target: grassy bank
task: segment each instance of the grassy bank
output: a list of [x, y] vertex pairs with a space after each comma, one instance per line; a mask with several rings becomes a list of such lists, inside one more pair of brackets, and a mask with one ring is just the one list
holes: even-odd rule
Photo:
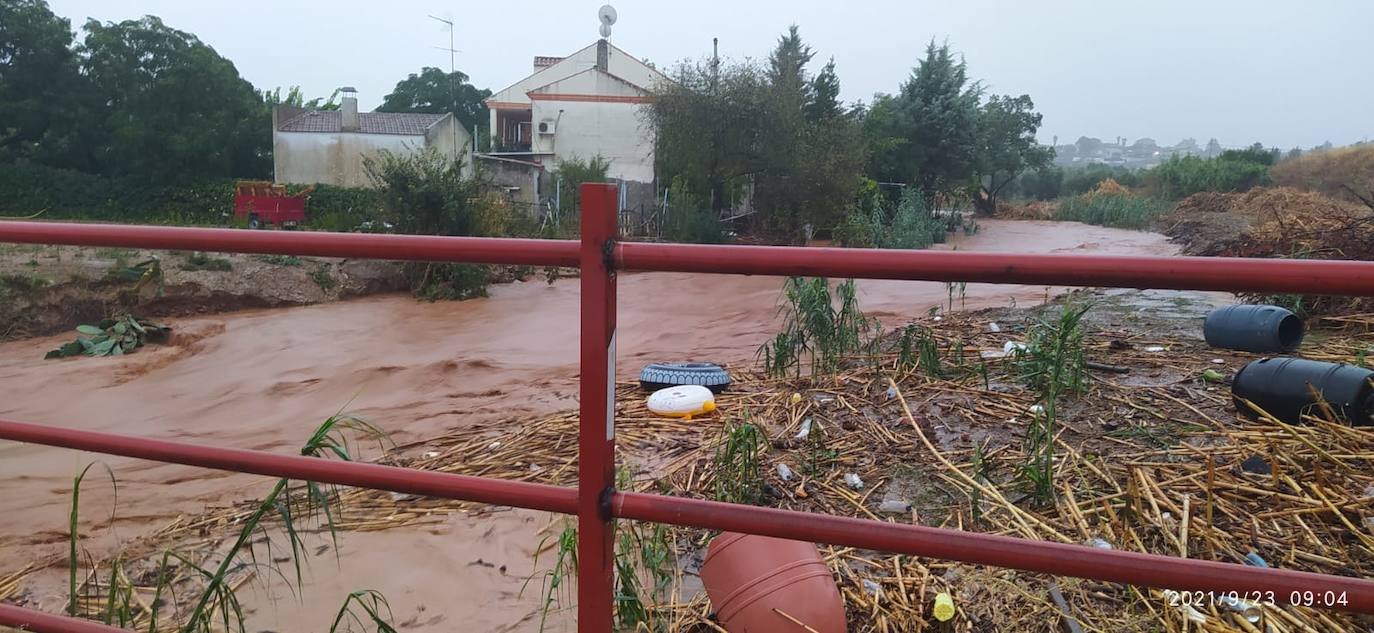
[[1117, 228], [1135, 229], [1139, 230], [1148, 228], [1154, 219], [1171, 208], [1172, 204], [1159, 198], [1140, 196], [1128, 193], [1093, 193], [1061, 200], [1055, 211], [1053, 219], [1065, 221], [1074, 221]]

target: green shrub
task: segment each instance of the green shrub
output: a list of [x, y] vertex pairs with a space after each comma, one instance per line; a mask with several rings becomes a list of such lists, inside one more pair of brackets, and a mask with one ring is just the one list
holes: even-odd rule
[[[927, 209], [921, 192], [913, 188], [907, 188], [889, 219], [881, 196], [875, 192], [854, 203], [834, 233], [835, 242], [843, 246], [854, 247], [871, 247], [891, 249], [923, 249], [946, 240], [948, 231], [953, 230], [945, 219], [937, 217]], [[962, 224], [962, 217], [957, 214], [947, 219], [957, 224]]]
[[427, 301], [446, 300], [462, 300], [487, 296], [487, 286], [490, 282], [490, 272], [487, 266], [476, 264], [448, 263], [420, 263], [415, 266], [416, 271], [407, 270], [407, 276], [411, 278], [411, 288], [414, 296]]
[[[306, 205], [306, 227], [316, 230], [339, 232], [380, 232], [383, 228], [381, 223], [382, 209], [381, 192], [376, 189], [356, 187], [341, 187], [329, 185], [318, 185], [310, 195]], [[289, 187], [289, 191], [296, 193], [300, 187]]]
[[1074, 196], [1084, 194], [1094, 190], [1104, 181], [1110, 179], [1126, 187], [1135, 187], [1140, 185], [1141, 178], [1139, 172], [1122, 166], [1111, 166], [1098, 163], [1094, 163], [1082, 168], [1064, 170], [1060, 195], [1067, 196]]
[[717, 214], [712, 211], [688, 189], [684, 179], [675, 178], [668, 195], [668, 207], [663, 227], [663, 236], [671, 242], [717, 244], [725, 241], [724, 228]]
[[188, 270], [227, 271], [232, 270], [232, 264], [228, 259], [210, 257], [207, 253], [201, 252], [193, 252], [187, 256], [186, 261], [181, 268]]
[[[0, 216], [21, 217], [41, 212], [43, 219], [196, 226], [216, 226], [233, 225], [232, 215], [235, 181], [227, 178], [165, 185], [134, 178], [109, 177], [27, 163], [0, 164]], [[307, 201], [307, 227], [335, 231], [354, 231], [367, 222], [379, 219], [381, 207], [380, 194], [377, 190], [319, 185]], [[296, 194], [303, 186], [292, 186], [288, 190]]]
[[1179, 199], [1203, 191], [1230, 192], [1242, 192], [1257, 186], [1267, 185], [1272, 182], [1267, 165], [1249, 160], [1229, 158], [1224, 155], [1215, 159], [1205, 159], [1194, 156], [1180, 157], [1176, 155], [1145, 173], [1146, 185], [1164, 198]]
[[[398, 232], [410, 234], [464, 236], [504, 235], [510, 221], [510, 207], [500, 196], [485, 190], [477, 179], [464, 178], [461, 161], [448, 159], [432, 148], [420, 152], [406, 155], [383, 151], [377, 156], [364, 159], [365, 168], [379, 188], [384, 217]], [[414, 295], [425, 300], [461, 300], [485, 295], [490, 276], [486, 266], [468, 264], [409, 262], [402, 268]]]
[[608, 178], [609, 161], [599, 155], [585, 160], [575, 157], [557, 161], [555, 172], [559, 194], [559, 216], [574, 216], [580, 208], [580, 184], [591, 182], [606, 182]]
[[329, 292], [337, 286], [337, 282], [332, 275], [327, 265], [318, 268], [311, 273], [311, 278], [323, 292]]
[[1090, 194], [1063, 199], [1057, 207], [1054, 218], [1063, 221], [1074, 221], [1117, 228], [1144, 229], [1148, 227], [1155, 217], [1169, 209], [1170, 205], [1166, 202], [1156, 198], [1114, 193], [1090, 193]]

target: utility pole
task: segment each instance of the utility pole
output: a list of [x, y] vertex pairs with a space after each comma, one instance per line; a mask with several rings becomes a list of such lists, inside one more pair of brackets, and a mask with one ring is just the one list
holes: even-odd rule
[[[452, 123], [453, 129], [453, 141], [455, 160], [460, 154], [461, 150], [458, 146], [458, 123], [456, 110], [457, 105], [456, 53], [460, 52], [454, 48], [454, 41], [455, 33], [454, 23], [451, 19], [441, 18], [430, 14], [428, 17], [446, 25], [450, 35], [450, 42], [448, 48], [436, 46], [435, 48], [448, 51], [450, 55], [450, 114], [453, 119]], [[473, 140], [474, 146], [472, 150], [476, 151], [476, 139], [475, 134]]]

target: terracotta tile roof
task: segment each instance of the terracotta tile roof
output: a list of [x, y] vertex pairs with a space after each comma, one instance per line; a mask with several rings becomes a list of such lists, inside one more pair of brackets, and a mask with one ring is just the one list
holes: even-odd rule
[[[410, 113], [359, 113], [359, 133], [373, 134], [422, 135], [433, 125], [447, 115], [439, 114]], [[342, 113], [338, 111], [323, 111], [312, 110], [303, 113], [280, 124], [279, 130], [285, 132], [312, 132], [333, 133], [342, 132]]]

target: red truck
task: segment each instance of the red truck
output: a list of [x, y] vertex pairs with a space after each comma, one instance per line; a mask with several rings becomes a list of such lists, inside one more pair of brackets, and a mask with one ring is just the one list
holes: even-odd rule
[[265, 181], [237, 181], [234, 202], [234, 218], [246, 218], [250, 229], [258, 229], [270, 225], [275, 225], [284, 229], [294, 229], [305, 220], [305, 202], [314, 188], [310, 186], [296, 195], [288, 195], [285, 186]]

